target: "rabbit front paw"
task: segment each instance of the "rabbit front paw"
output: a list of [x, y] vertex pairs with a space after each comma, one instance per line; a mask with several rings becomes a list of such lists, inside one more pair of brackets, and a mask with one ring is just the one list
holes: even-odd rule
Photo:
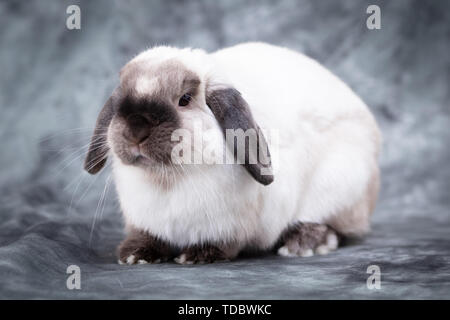
[[146, 232], [137, 230], [132, 230], [128, 236], [120, 245], [118, 249], [119, 260], [118, 264], [126, 264], [130, 265], [135, 264], [158, 263], [169, 260], [172, 256], [172, 251], [170, 246], [165, 242], [157, 238], [152, 236]]
[[174, 259], [175, 262], [179, 264], [201, 264], [217, 262], [222, 261], [227, 261], [231, 258], [223, 250], [218, 247], [211, 245], [198, 245], [192, 246], [187, 248], [183, 250], [179, 256]]

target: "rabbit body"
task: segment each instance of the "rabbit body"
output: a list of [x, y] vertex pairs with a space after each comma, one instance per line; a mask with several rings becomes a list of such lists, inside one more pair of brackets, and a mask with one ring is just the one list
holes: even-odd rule
[[116, 186], [126, 223], [130, 227], [146, 231], [158, 238], [179, 247], [209, 243], [233, 244], [233, 249], [237, 252], [245, 248], [267, 249], [273, 247], [285, 230], [299, 222], [326, 224], [342, 235], [362, 235], [370, 230], [370, 217], [378, 194], [379, 176], [377, 161], [381, 141], [380, 133], [374, 118], [366, 106], [347, 85], [315, 61], [301, 54], [287, 49], [261, 43], [247, 43], [224, 49], [211, 54], [201, 53], [207, 61], [202, 67], [205, 75], [209, 72], [209, 65], [220, 66], [220, 76], [233, 85], [247, 102], [255, 120], [260, 127], [273, 133], [268, 142], [271, 151], [274, 176], [274, 182], [267, 186], [257, 183], [240, 165], [209, 165], [201, 164], [184, 166], [184, 176], [169, 188], [155, 182], [138, 167], [123, 165], [117, 157], [113, 157], [113, 169]]

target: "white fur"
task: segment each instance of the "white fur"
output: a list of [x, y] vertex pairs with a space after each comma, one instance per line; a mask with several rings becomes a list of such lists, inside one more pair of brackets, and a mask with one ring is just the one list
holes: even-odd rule
[[131, 264], [130, 265], [135, 263], [135, 256], [133, 255], [129, 255], [131, 256], [127, 257], [126, 262], [127, 264]]
[[158, 83], [157, 84], [157, 79], [150, 79], [146, 77], [142, 76], [138, 78], [136, 82], [136, 89], [137, 93], [144, 95], [149, 92], [151, 92], [157, 87]]
[[[184, 167], [186, 174], [170, 188], [164, 188], [151, 178], [151, 174], [139, 168], [125, 165], [113, 154], [115, 181], [121, 205], [127, 223], [181, 246], [206, 242], [233, 242], [242, 247], [249, 246], [267, 248], [273, 245], [285, 228], [297, 221], [327, 223], [332, 219], [348, 219], [345, 214], [359, 203], [366, 207], [365, 193], [376, 169], [380, 137], [376, 123], [364, 103], [340, 80], [312, 59], [290, 50], [260, 43], [247, 43], [208, 54], [203, 51], [162, 47], [151, 49], [136, 57], [133, 61], [145, 64], [158, 63], [170, 58], [178, 59], [202, 78], [202, 85], [219, 86], [230, 84], [239, 90], [249, 105], [256, 121], [262, 129], [279, 130], [279, 147], [269, 144], [277, 154], [272, 157], [275, 181], [268, 186], [259, 185], [240, 165], [193, 165]], [[187, 127], [192, 118], [201, 119], [210, 128], [220, 129], [208, 107], [204, 103], [204, 92], [197, 97], [197, 109], [184, 112], [183, 124]], [[346, 234], [362, 234], [368, 230], [370, 214], [356, 212], [352, 225], [337, 231]], [[330, 244], [318, 251], [335, 250], [332, 238]], [[284, 256], [291, 254], [280, 248]], [[145, 81], [140, 81], [143, 87], [149, 84]], [[302, 255], [312, 255], [309, 250]]]

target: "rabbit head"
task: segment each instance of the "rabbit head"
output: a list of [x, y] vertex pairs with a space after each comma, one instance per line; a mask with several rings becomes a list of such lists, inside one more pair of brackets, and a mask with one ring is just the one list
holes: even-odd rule
[[[140, 54], [124, 66], [120, 73], [120, 83], [100, 112], [85, 162], [85, 169], [92, 174], [98, 173], [105, 164], [108, 153], [117, 158], [122, 165], [136, 166], [150, 172], [170, 168], [179, 164], [174, 158], [174, 148], [181, 143], [190, 145], [183, 150], [190, 150], [194, 153], [201, 153], [205, 162], [205, 144], [198, 150], [197, 144], [188, 141], [195, 133], [195, 125], [200, 123], [202, 132], [216, 138], [209, 139], [209, 148], [219, 152], [224, 148], [233, 155], [252, 177], [265, 186], [274, 180], [271, 172], [270, 155], [265, 138], [253, 118], [249, 105], [233, 85], [225, 81], [219, 70], [207, 53], [201, 50], [181, 49], [165, 47], [157, 47]], [[249, 130], [256, 132], [256, 144], [244, 143], [245, 149], [240, 160], [236, 145], [223, 145], [227, 130], [241, 130], [245, 132]], [[187, 132], [190, 138], [174, 139], [174, 132]]]

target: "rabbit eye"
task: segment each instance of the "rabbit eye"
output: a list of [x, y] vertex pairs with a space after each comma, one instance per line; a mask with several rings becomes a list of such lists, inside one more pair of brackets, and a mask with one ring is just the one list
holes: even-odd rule
[[188, 105], [190, 103], [192, 96], [189, 94], [185, 94], [180, 98], [179, 102], [179, 106], [183, 106], [183, 107]]

